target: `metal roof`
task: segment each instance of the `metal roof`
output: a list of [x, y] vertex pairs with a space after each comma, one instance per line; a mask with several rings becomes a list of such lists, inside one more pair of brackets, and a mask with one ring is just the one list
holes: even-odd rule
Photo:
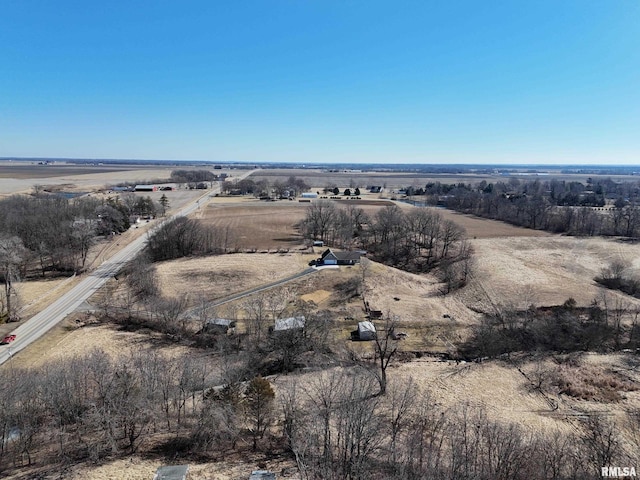
[[159, 467], [155, 475], [154, 474], [153, 480], [185, 480], [189, 469], [189, 465], [179, 465], [177, 466], [165, 466]]

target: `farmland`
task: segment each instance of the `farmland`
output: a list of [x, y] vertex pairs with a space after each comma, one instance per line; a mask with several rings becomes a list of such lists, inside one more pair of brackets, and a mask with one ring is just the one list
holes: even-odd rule
[[[465, 288], [443, 296], [441, 281], [431, 274], [417, 275], [372, 261], [364, 273], [359, 266], [323, 270], [284, 285], [291, 296], [283, 308], [283, 315], [295, 314], [299, 307], [329, 313], [333, 326], [328, 337], [331, 353], [342, 359], [359, 358], [365, 362], [372, 354], [371, 342], [350, 342], [349, 333], [365, 315], [363, 300], [397, 320], [397, 329], [408, 336], [398, 343], [400, 352], [389, 371], [391, 387], [410, 380], [431, 393], [438, 407], [450, 412], [464, 405], [482, 410], [492, 420], [523, 425], [537, 433], [558, 432], [570, 434], [583, 428], [577, 419], [601, 408], [620, 418], [640, 405], [640, 394], [635, 386], [627, 391], [612, 391], [603, 381], [595, 387], [577, 373], [583, 370], [593, 378], [625, 377], [619, 384], [640, 385], [640, 378], [628, 354], [589, 354], [561, 365], [562, 354], [541, 359], [524, 355], [478, 363], [455, 360], [456, 346], [467, 340], [488, 314], [559, 305], [572, 297], [577, 308], [588, 308], [595, 302], [623, 305], [628, 313], [640, 309], [639, 300], [601, 287], [592, 280], [615, 259], [627, 262], [630, 275], [640, 275], [640, 245], [611, 238], [590, 238], [562, 236], [439, 209], [440, 215], [464, 227], [474, 254], [474, 272]], [[214, 302], [304, 270], [309, 260], [317, 257], [322, 249], [308, 247], [295, 225], [305, 217], [308, 204], [284, 200], [265, 202], [246, 196], [206, 197], [191, 217], [227, 234], [229, 253], [159, 262], [152, 267], [162, 299], [185, 299], [187, 307], [193, 309], [204, 301]], [[124, 361], [143, 352], [157, 352], [178, 364], [186, 359], [209, 364], [209, 379], [214, 385], [222, 376], [220, 351], [197, 348], [188, 336], [166, 335], [143, 324], [136, 326], [100, 319], [104, 290], [90, 299], [89, 312], [79, 312], [1, 369], [44, 368], [49, 364], [77, 358], [98, 349], [114, 360]], [[124, 459], [110, 458], [97, 467], [82, 463], [69, 467], [66, 478], [120, 478], [147, 478], [165, 458], [160, 452], [161, 438], [151, 435], [143, 453]], [[241, 449], [224, 458], [185, 458], [198, 476], [215, 469], [217, 478], [234, 480], [264, 461], [269, 469], [293, 468], [295, 462], [279, 454], [270, 458]], [[49, 301], [65, 290], [66, 280], [46, 280], [24, 283], [19, 291], [24, 305]], [[246, 333], [251, 329], [251, 302], [257, 302], [259, 295], [232, 301], [208, 313], [213, 316], [238, 315], [238, 332], [247, 346]], [[550, 384], [544, 394], [532, 388], [531, 379], [542, 366], [555, 383], [568, 376], [577, 380], [572, 389], [587, 392], [584, 399], [570, 396]], [[282, 395], [296, 382], [312, 386], [321, 373], [308, 369], [270, 378], [277, 395]], [[8, 478], [23, 478], [47, 472], [37, 465], [32, 469], [14, 470]], [[374, 216], [386, 203], [353, 203]], [[126, 283], [112, 279], [107, 287], [125, 298]], [[330, 363], [322, 365], [326, 372], [343, 372], [348, 368]], [[95, 258], [114, 246], [101, 244], [91, 253]], [[362, 280], [361, 293], [346, 293], [346, 289]], [[279, 287], [260, 294], [266, 299], [279, 296]], [[201, 327], [194, 319], [187, 326], [191, 336]], [[404, 210], [423, 208], [392, 202]], [[171, 199], [177, 205], [188, 200], [177, 195]], [[364, 194], [362, 199], [376, 201], [376, 196]], [[141, 235], [134, 228], [125, 235]], [[335, 203], [348, 206], [349, 201], [342, 199]], [[632, 438], [624, 431], [624, 443]], [[620, 398], [603, 402], [602, 398]]]

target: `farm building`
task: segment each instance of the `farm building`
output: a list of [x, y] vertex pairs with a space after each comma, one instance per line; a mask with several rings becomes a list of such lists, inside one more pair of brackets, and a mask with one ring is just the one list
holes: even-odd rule
[[178, 466], [167, 466], [159, 467], [154, 475], [153, 480], [186, 480], [190, 477], [188, 477], [189, 465], [180, 465]]
[[157, 185], [147, 185], [139, 184], [141, 185], [136, 185], [134, 190], [137, 191], [157, 191], [158, 189]]
[[371, 186], [369, 189], [370, 193], [381, 193], [383, 188], [382, 186]]
[[236, 327], [236, 322], [228, 319], [217, 318], [215, 319], [207, 319], [204, 326], [203, 330], [208, 333], [215, 333], [226, 334], [229, 330]]
[[317, 193], [309, 192], [304, 192], [306, 193], [302, 193], [301, 197], [305, 199], [313, 199], [318, 198], [318, 194]]
[[281, 319], [276, 319], [275, 324], [272, 328], [272, 330], [274, 333], [286, 331], [300, 330], [304, 329], [305, 325], [305, 316], [298, 316], [296, 317], [292, 317]]
[[351, 332], [351, 339], [359, 341], [370, 341], [376, 339], [376, 331], [375, 327], [372, 322], [368, 321], [360, 322], [359, 321], [357, 330]]
[[363, 251], [346, 251], [342, 252], [338, 251], [334, 251], [331, 249], [327, 249], [317, 261], [317, 265], [354, 265], [360, 263], [360, 258], [363, 254]]

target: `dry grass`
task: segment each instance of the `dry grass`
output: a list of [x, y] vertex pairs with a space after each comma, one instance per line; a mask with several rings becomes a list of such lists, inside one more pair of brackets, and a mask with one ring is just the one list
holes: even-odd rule
[[239, 205], [232, 202], [225, 202], [219, 203], [217, 198], [211, 202], [202, 215], [202, 221], [217, 228], [222, 231], [228, 231], [229, 235], [228, 247], [243, 250], [250, 249], [260, 251], [265, 250], [298, 248], [305, 242], [295, 228], [295, 224], [305, 217], [307, 205], [290, 202], [270, 203], [255, 201], [250, 202], [242, 201]]
[[211, 301], [237, 293], [290, 276], [307, 268], [304, 256], [293, 254], [238, 254], [202, 257], [175, 260], [158, 264], [156, 269], [162, 294], [169, 297], [187, 296], [193, 305], [201, 296]]
[[621, 401], [623, 397], [621, 392], [630, 392], [638, 390], [638, 386], [628, 379], [613, 371], [596, 365], [584, 366], [574, 366], [565, 364], [559, 366], [555, 374], [554, 382], [557, 386], [560, 394], [565, 394], [580, 400], [586, 400], [607, 403]]
[[[178, 458], [173, 463], [157, 459], [140, 458], [135, 455], [124, 459], [114, 460], [98, 465], [79, 465], [68, 467], [63, 467], [64, 471], [52, 469], [39, 469], [25, 470], [22, 474], [9, 476], [4, 478], [16, 480], [28, 480], [34, 478], [42, 480], [58, 480], [62, 478], [66, 480], [148, 480], [152, 479], [157, 469], [163, 465], [190, 464]], [[263, 454], [256, 453], [249, 451], [243, 451], [229, 454], [219, 461], [202, 462], [191, 464], [189, 470], [191, 480], [244, 480], [248, 478], [252, 470], [257, 470], [259, 464], [278, 474], [278, 478], [283, 478], [280, 474], [283, 469], [293, 472], [296, 462], [278, 457], [268, 458]], [[285, 478], [296, 480], [300, 478], [296, 473]]]
[[[472, 244], [475, 250], [476, 268], [474, 279], [468, 287], [454, 295], [475, 309], [493, 313], [496, 306], [512, 306], [523, 309], [531, 305], [559, 305], [570, 297], [574, 298], [579, 306], [587, 306], [605, 291], [592, 280], [613, 258], [627, 258], [637, 260], [640, 256], [640, 245], [621, 243], [611, 239], [550, 236], [539, 238], [509, 238], [473, 240]], [[625, 301], [634, 305], [640, 304], [637, 300], [626, 296]], [[634, 263], [635, 274], [640, 272], [638, 263]], [[621, 296], [615, 292], [607, 291], [608, 296]]]

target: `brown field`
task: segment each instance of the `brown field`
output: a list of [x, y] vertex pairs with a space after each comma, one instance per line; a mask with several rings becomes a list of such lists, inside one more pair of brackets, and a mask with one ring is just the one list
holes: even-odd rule
[[[142, 183], [169, 178], [172, 170], [179, 168], [191, 169], [201, 169], [201, 166], [194, 167], [187, 164], [178, 166], [174, 165], [163, 166], [159, 165], [124, 165], [120, 166], [110, 165], [83, 166], [79, 165], [43, 165], [15, 164], [8, 165], [8, 162], [0, 162], [0, 194], [9, 194], [27, 192], [31, 191], [34, 185], [52, 186], [65, 185], [65, 190], [74, 191], [91, 191], [102, 189], [106, 186], [126, 182]], [[243, 172], [240, 170], [225, 170], [232, 177]]]
[[302, 238], [294, 226], [298, 222], [304, 218], [307, 205], [294, 202], [283, 201], [277, 202], [261, 202], [257, 201], [245, 202], [239, 205], [232, 203], [219, 203], [217, 199], [213, 199], [202, 214], [202, 220], [206, 223], [222, 229], [229, 229], [230, 238], [229, 247], [241, 250], [254, 250], [287, 249], [296, 248], [304, 243]]
[[[305, 242], [294, 225], [304, 218], [309, 204], [289, 201], [265, 202], [257, 201], [248, 197], [217, 197], [212, 199], [206, 207], [197, 212], [194, 216], [220, 229], [229, 229], [229, 248], [242, 251], [253, 250], [257, 251], [298, 248]], [[465, 228], [467, 237], [471, 239], [514, 237], [549, 237], [550, 233], [518, 227], [499, 221], [478, 218], [443, 209], [437, 209], [439, 214]], [[368, 215], [373, 215], [383, 207], [396, 204], [404, 209], [417, 208], [405, 203], [387, 200], [365, 199], [358, 201], [336, 200], [335, 203], [340, 206], [353, 205], [363, 209]]]
[[19, 163], [10, 165], [4, 164], [0, 164], [0, 178], [28, 179], [33, 178], [62, 177], [89, 174], [101, 174], [134, 170], [139, 170], [141, 167], [128, 166], [82, 165], [64, 164], [44, 165]]

